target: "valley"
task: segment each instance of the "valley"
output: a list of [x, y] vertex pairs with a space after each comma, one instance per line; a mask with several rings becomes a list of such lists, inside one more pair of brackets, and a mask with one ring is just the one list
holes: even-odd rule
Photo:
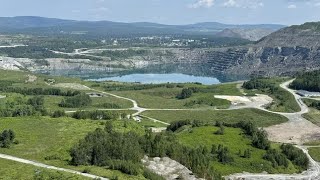
[[0, 18], [0, 175], [0, 179], [54, 179], [156, 180], [173, 179], [245, 180], [320, 179], [320, 142], [320, 98], [309, 95], [319, 92], [320, 63], [319, 22], [286, 27], [274, 24], [238, 25], [215, 23], [203, 23], [187, 25], [165, 25], [153, 23], [121, 23], [105, 21], [76, 21], [35, 17]]

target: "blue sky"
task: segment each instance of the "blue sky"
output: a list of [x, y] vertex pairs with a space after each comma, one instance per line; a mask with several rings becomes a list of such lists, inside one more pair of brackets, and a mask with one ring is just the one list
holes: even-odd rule
[[79, 20], [106, 20], [126, 22], [155, 22], [167, 24], [188, 24], [198, 22], [216, 22], [240, 24], [275, 23], [288, 25], [295, 24], [300, 24], [307, 21], [319, 21], [320, 17], [320, 0], [0, 0], [0, 16], [25, 16], [27, 15]]

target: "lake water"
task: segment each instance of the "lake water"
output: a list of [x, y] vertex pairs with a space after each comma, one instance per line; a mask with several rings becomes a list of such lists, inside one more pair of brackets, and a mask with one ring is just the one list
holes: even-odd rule
[[89, 79], [87, 80], [100, 81], [109, 81], [130, 82], [138, 82], [144, 84], [148, 84], [153, 83], [151, 84], [171, 83], [193, 83], [195, 82], [207, 85], [218, 84], [221, 82], [216, 78], [212, 77], [207, 77], [188, 75], [176, 73], [171, 73], [173, 74], [131, 74], [122, 76], [110, 77], [94, 79]]
[[145, 68], [141, 69], [135, 69], [123, 71], [107, 72], [98, 71], [91, 70], [93, 71], [65, 70], [55, 70], [44, 72], [38, 72], [56, 76], [64, 76], [77, 77], [81, 78], [85, 80], [102, 81], [109, 81], [132, 82], [139, 82], [144, 84], [151, 83], [155, 84], [162, 83], [179, 83], [196, 82], [201, 83], [206, 85], [243, 80], [247, 79], [249, 78], [243, 76], [226, 74], [212, 71], [209, 66], [205, 65], [193, 64], [165, 64], [163, 65], [159, 65], [149, 66]]

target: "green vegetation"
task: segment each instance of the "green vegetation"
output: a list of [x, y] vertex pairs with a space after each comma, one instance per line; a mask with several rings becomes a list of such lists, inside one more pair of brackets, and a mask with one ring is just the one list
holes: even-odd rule
[[285, 78], [254, 78], [249, 81], [244, 83], [243, 86], [246, 90], [247, 89], [250, 94], [255, 93], [259, 93], [266, 94], [272, 97], [274, 101], [266, 108], [272, 111], [281, 112], [296, 112], [300, 111], [300, 108], [295, 99], [294, 96], [285, 90], [279, 87], [280, 84], [286, 80], [288, 80]]
[[[98, 167], [86, 166], [79, 166], [77, 167], [69, 165], [71, 158], [69, 154], [70, 149], [81, 139], [85, 137], [87, 133], [94, 131], [97, 128], [103, 128], [105, 123], [102, 121], [80, 120], [76, 120], [69, 118], [62, 118], [52, 119], [48, 117], [25, 117], [23, 118], [1, 118], [0, 121], [1, 122], [0, 131], [7, 129], [11, 129], [15, 132], [16, 137], [19, 141], [19, 144], [13, 146], [9, 149], [4, 148], [0, 149], [0, 153], [11, 155], [36, 161], [51, 165], [82, 171], [87, 170], [91, 173], [110, 178], [117, 177], [120, 179], [144, 179], [139, 176], [137, 177], [132, 177], [125, 175], [120, 172]], [[135, 122], [130, 121], [123, 123], [126, 121], [113, 121], [114, 130], [118, 132], [128, 132], [134, 130], [137, 134], [142, 135], [145, 129]]]
[[182, 89], [181, 93], [177, 95], [177, 98], [180, 99], [186, 99], [191, 97], [194, 91], [192, 89], [188, 88], [183, 88], [185, 89]]
[[290, 88], [292, 88], [298, 90], [303, 90], [320, 92], [320, 81], [319, 83], [320, 75], [320, 71], [318, 70], [319, 71], [307, 72], [298, 74], [295, 80], [290, 84]]
[[46, 179], [57, 180], [65, 179], [76, 180], [90, 180], [90, 178], [88, 178], [81, 176], [77, 175], [73, 175], [69, 173], [62, 172], [58, 172], [53, 170], [48, 170], [46, 169], [20, 163], [8, 160], [0, 159], [0, 170], [1, 178], [5, 178], [7, 180], [27, 179], [32, 180], [30, 179], [37, 180], [42, 180]]
[[312, 148], [308, 148], [309, 153], [310, 155], [315, 161], [320, 162], [320, 147], [310, 147]]
[[9, 130], [5, 130], [1, 133], [0, 134], [0, 148], [9, 148], [14, 142], [15, 137], [15, 133], [10, 129]]
[[308, 107], [312, 107], [309, 110], [309, 112], [305, 114], [302, 114], [304, 115], [302, 116], [311, 122], [319, 126], [320, 126], [320, 110], [316, 108], [320, 107], [319, 106], [319, 103], [320, 101], [318, 101], [310, 99], [303, 99], [304, 102]]
[[83, 119], [100, 120], [113, 120], [121, 118], [122, 119], [126, 119], [127, 115], [128, 115], [127, 112], [123, 111], [124, 112], [118, 111], [101, 111], [97, 110], [95, 111], [76, 111], [76, 112], [72, 114], [72, 118], [79, 119]]
[[[221, 143], [223, 143], [223, 148], [226, 148], [227, 157], [234, 159], [227, 163], [223, 163], [219, 162], [219, 157], [213, 158], [210, 159], [210, 164], [219, 172], [223, 175], [246, 171], [246, 172], [259, 173], [265, 171], [272, 173], [291, 173], [299, 171], [292, 164], [288, 159], [289, 164], [287, 168], [282, 166], [273, 167], [271, 162], [268, 161], [263, 158], [267, 152], [266, 150], [259, 149], [252, 146], [252, 141], [250, 137], [246, 136], [240, 128], [225, 127], [225, 133], [222, 135], [216, 135], [215, 133], [220, 127], [208, 126], [204, 126], [196, 127], [186, 126], [181, 128], [181, 132], [178, 132], [177, 136], [179, 141], [183, 144], [193, 148], [203, 146], [210, 150], [215, 152], [218, 148], [218, 147], [222, 148]], [[245, 157], [245, 151], [247, 155]]]
[[16, 117], [23, 116], [42, 115], [46, 115], [47, 113], [46, 109], [44, 107], [44, 101], [43, 97], [39, 96], [30, 98], [26, 98], [25, 96], [19, 95], [13, 95], [15, 96], [5, 98], [5, 100], [4, 101], [0, 103], [0, 117]]
[[309, 99], [305, 98], [304, 100], [303, 98], [304, 103], [309, 107], [319, 110], [320, 110], [320, 100]]
[[231, 110], [233, 111], [225, 110], [221, 110], [217, 111], [213, 110], [196, 110], [174, 111], [147, 111], [142, 114], [143, 115], [160, 120], [166, 122], [171, 123], [176, 121], [187, 120], [196, 120], [206, 122], [210, 122], [214, 123], [218, 121], [229, 123], [236, 123], [242, 121], [241, 120], [254, 122], [257, 126], [262, 127], [266, 127], [286, 122], [288, 119], [280, 115], [274, 114], [259, 110], [255, 109], [244, 109], [240, 110]]
[[[184, 109], [193, 108], [227, 108], [230, 106], [230, 102], [226, 100], [218, 99], [214, 98], [214, 95], [241, 95], [235, 84], [228, 84], [207, 86], [196, 84], [187, 84], [183, 85], [179, 84], [146, 85], [125, 84], [120, 84], [106, 83], [106, 85], [100, 85], [101, 87], [105, 87], [105, 90], [118, 90], [111, 93], [134, 99], [138, 102], [139, 106], [147, 108], [158, 108], [173, 109], [180, 108]], [[193, 91], [192, 96], [186, 99], [177, 99], [176, 97], [181, 93], [183, 89], [190, 89]]]
[[64, 99], [63, 99], [59, 105], [60, 107], [73, 108], [79, 108], [83, 107], [88, 106], [92, 103], [92, 101], [89, 95], [85, 94], [86, 93], [83, 93], [79, 94], [75, 96]]

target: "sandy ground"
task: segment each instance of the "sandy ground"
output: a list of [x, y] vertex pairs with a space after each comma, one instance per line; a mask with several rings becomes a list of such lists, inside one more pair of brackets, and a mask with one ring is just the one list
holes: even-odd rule
[[301, 117], [302, 116], [298, 117], [295, 115], [285, 115], [289, 120], [288, 122], [266, 128], [264, 129], [268, 132], [269, 138], [271, 141], [284, 143], [289, 143], [301, 145], [307, 142], [318, 140], [320, 139], [320, 127], [317, 126]]
[[255, 96], [250, 96], [252, 97], [246, 96], [225, 96], [217, 95], [213, 97], [220, 99], [224, 99], [230, 101], [232, 105], [231, 105], [230, 109], [248, 108], [252, 108], [263, 107], [271, 103], [273, 100], [272, 98], [266, 95], [258, 94]]

